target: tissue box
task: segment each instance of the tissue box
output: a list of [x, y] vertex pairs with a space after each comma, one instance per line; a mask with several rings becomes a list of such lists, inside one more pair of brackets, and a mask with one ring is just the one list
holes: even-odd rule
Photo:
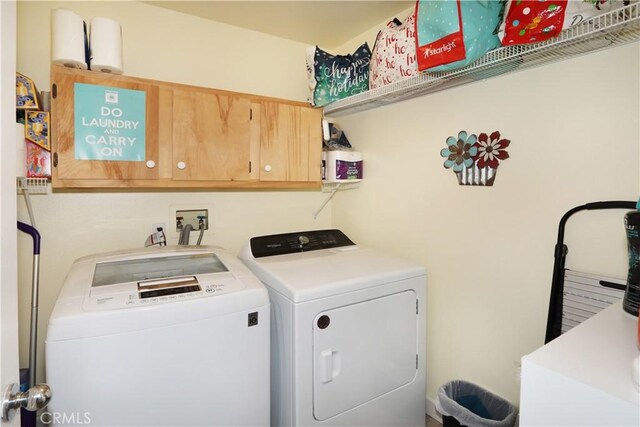
[[37, 110], [39, 107], [36, 87], [32, 79], [20, 73], [16, 72], [16, 109], [31, 110], [29, 109]]
[[26, 113], [25, 136], [25, 138], [30, 141], [49, 151], [50, 151], [49, 131], [50, 123], [49, 113], [40, 111], [30, 111]]
[[361, 152], [345, 151], [327, 151], [323, 153], [323, 163], [324, 167], [323, 180], [328, 183], [337, 182], [358, 182], [362, 180], [363, 176], [363, 161]]
[[50, 152], [44, 149], [38, 145], [30, 141], [26, 141], [26, 152], [27, 170], [26, 175], [30, 178], [51, 178], [51, 163]]

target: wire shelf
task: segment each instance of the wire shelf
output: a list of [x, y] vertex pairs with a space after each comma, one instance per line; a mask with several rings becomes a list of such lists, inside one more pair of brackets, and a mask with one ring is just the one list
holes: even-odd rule
[[317, 219], [318, 216], [322, 211], [329, 201], [333, 198], [335, 194], [339, 191], [354, 189], [359, 188], [361, 180], [356, 182], [323, 182], [322, 187], [322, 192], [325, 193], [329, 193], [329, 194], [314, 214], [314, 219]]
[[18, 192], [24, 192], [25, 189], [29, 194], [49, 194], [49, 178], [32, 178], [18, 177], [16, 183], [17, 181], [17, 188]]
[[359, 188], [361, 181], [355, 182], [350, 182], [331, 182], [330, 183], [324, 182], [322, 184], [322, 193], [328, 193], [332, 192], [336, 189], [345, 190]]
[[443, 72], [427, 72], [334, 102], [324, 107], [324, 114], [333, 117], [359, 112], [469, 83], [544, 64], [555, 62], [588, 53], [640, 40], [640, 3], [633, 3], [617, 10], [591, 18], [562, 32], [559, 36], [536, 44], [509, 46], [502, 47], [489, 52], [479, 60], [465, 67], [456, 70]]

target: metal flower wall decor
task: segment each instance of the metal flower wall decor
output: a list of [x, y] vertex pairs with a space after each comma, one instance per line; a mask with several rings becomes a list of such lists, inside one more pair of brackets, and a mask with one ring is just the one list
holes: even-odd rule
[[501, 161], [510, 157], [506, 150], [510, 143], [510, 140], [502, 138], [500, 132], [496, 131], [488, 135], [484, 133], [470, 135], [464, 130], [458, 133], [457, 138], [452, 136], [447, 138], [445, 148], [441, 150], [440, 155], [445, 158], [444, 167], [453, 170], [457, 177], [459, 185], [492, 186], [495, 179], [497, 169]]

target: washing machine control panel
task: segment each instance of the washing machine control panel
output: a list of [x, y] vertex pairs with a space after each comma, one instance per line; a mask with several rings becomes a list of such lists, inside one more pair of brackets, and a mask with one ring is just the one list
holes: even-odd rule
[[343, 233], [339, 230], [333, 229], [331, 230], [320, 230], [255, 237], [250, 240], [250, 244], [252, 253], [255, 258], [303, 252], [347, 246], [351, 246], [355, 244]]
[[92, 278], [85, 304], [86, 310], [128, 308], [217, 296], [245, 288], [244, 284], [236, 277], [215, 253], [204, 250], [192, 252], [164, 252], [151, 256], [117, 257], [86, 264], [87, 274], [92, 270]]
[[103, 310], [138, 307], [203, 298], [216, 297], [245, 288], [244, 284], [230, 273], [217, 274], [185, 277], [171, 279], [171, 283], [156, 283], [149, 281], [138, 283], [125, 283], [102, 288], [93, 288], [85, 302], [85, 309], [94, 310]]

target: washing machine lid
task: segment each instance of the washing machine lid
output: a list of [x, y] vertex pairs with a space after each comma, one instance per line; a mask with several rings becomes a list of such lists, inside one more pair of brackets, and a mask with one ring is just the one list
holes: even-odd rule
[[207, 246], [168, 246], [103, 253], [80, 258], [73, 263], [66, 278], [51, 315], [47, 335], [48, 341], [82, 338], [128, 332], [196, 321], [243, 311], [249, 311], [269, 304], [267, 291], [262, 283], [234, 256], [219, 248]]
[[178, 253], [169, 253], [163, 256], [143, 257], [128, 257], [112, 260], [96, 261], [91, 286], [92, 288], [133, 282], [165, 281], [172, 278], [229, 272], [229, 270], [214, 252]]
[[339, 230], [319, 230], [314, 231], [255, 237], [244, 247], [239, 256], [252, 271], [269, 287], [294, 302], [302, 302], [386, 284], [426, 274], [425, 268], [403, 258], [383, 252], [356, 245]]

